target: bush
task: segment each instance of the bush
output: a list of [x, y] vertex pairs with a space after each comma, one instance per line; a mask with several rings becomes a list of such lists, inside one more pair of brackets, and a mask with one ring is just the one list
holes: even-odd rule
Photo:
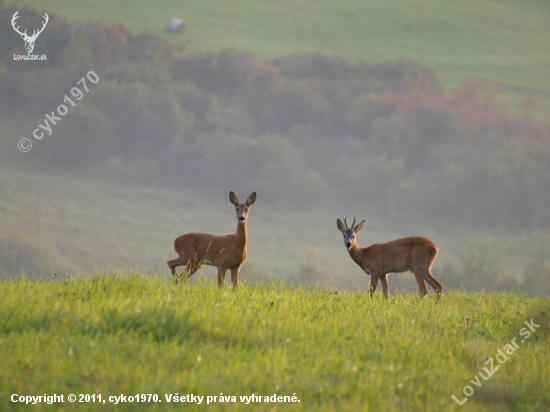
[[141, 154], [153, 156], [179, 138], [184, 137], [186, 132], [192, 125], [192, 119], [180, 105], [176, 96], [168, 90], [163, 88], [155, 88], [143, 83], [123, 84], [103, 83], [98, 86], [91, 97], [95, 105], [105, 118], [112, 129], [112, 133], [107, 135], [111, 142], [110, 147], [112, 147], [111, 155], [131, 159]]
[[244, 88], [250, 75], [259, 70], [266, 71], [265, 67], [245, 53], [234, 51], [223, 51], [216, 53], [200, 53], [187, 55], [180, 59], [174, 60], [171, 68], [171, 72], [173, 80], [182, 82], [191, 81], [199, 87], [209, 93], [220, 97], [231, 98]]
[[164, 183], [188, 189], [201, 190], [207, 187], [211, 190], [218, 189], [222, 191], [237, 184], [249, 191], [261, 191], [265, 202], [279, 205], [289, 201], [295, 204], [305, 202], [311, 204], [322, 195], [324, 188], [322, 180], [312, 169], [308, 170], [301, 161], [300, 154], [290, 141], [279, 136], [266, 134], [256, 138], [233, 135], [229, 137], [225, 135], [201, 136], [193, 145], [181, 144], [173, 146], [162, 155], [161, 162], [164, 166], [162, 175]]
[[9, 108], [14, 111], [24, 111], [30, 114], [39, 114], [43, 115], [56, 109], [58, 105], [63, 103], [63, 98], [66, 93], [70, 97], [70, 92], [71, 88], [77, 86], [77, 83], [88, 71], [83, 65], [75, 64], [61, 69], [50, 68], [39, 70], [30, 70], [26, 71], [10, 70], [1, 74], [0, 81], [0, 97], [2, 97]]
[[107, 158], [117, 150], [112, 139], [113, 129], [106, 116], [94, 106], [83, 103], [79, 104], [71, 108], [69, 113], [56, 125], [52, 127], [52, 135], [48, 136], [45, 132], [43, 140], [51, 162], [61, 167], [71, 169], [88, 165]]
[[[427, 223], [460, 221], [464, 227], [498, 227], [516, 230], [549, 229], [550, 221], [550, 125], [535, 118], [537, 102], [528, 98], [522, 105], [523, 115], [517, 117], [494, 109], [494, 92], [487, 96], [476, 82], [468, 82], [454, 93], [444, 93], [431, 72], [413, 62], [399, 61], [374, 64], [352, 62], [332, 56], [304, 53], [263, 62], [246, 53], [235, 51], [187, 53], [183, 45], [149, 33], [133, 34], [117, 23], [70, 23], [51, 15], [48, 44], [57, 61], [20, 70], [9, 63], [9, 50], [21, 42], [9, 27], [0, 28], [0, 52], [4, 63], [0, 71], [0, 105], [12, 114], [23, 113], [41, 120], [59, 106], [64, 97], [91, 68], [99, 74], [100, 82], [64, 117], [43, 149], [52, 155], [41, 157], [44, 166], [50, 162], [73, 170], [93, 166], [102, 169], [108, 164], [139, 182], [155, 182], [177, 187], [224, 187], [238, 179], [253, 187], [264, 186], [275, 200], [310, 206], [322, 197], [323, 190], [335, 197], [345, 196], [350, 207], [363, 207], [368, 200], [369, 209], [385, 215], [392, 213]], [[40, 22], [41, 14], [25, 9], [29, 23]], [[15, 9], [1, 4], [2, 15], [11, 15]]]

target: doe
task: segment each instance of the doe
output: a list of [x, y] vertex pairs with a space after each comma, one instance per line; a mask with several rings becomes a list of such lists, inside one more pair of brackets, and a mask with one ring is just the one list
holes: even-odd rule
[[231, 191], [229, 195], [230, 202], [236, 207], [237, 229], [236, 233], [221, 235], [202, 233], [187, 233], [176, 238], [174, 242], [174, 249], [180, 257], [167, 262], [172, 274], [176, 277], [176, 283], [180, 280], [176, 276], [176, 266], [186, 266], [186, 270], [180, 276], [184, 281], [194, 274], [203, 264], [218, 267], [218, 286], [221, 287], [225, 278], [225, 274], [228, 268], [231, 272], [231, 278], [234, 290], [237, 290], [239, 270], [247, 258], [247, 242], [248, 238], [246, 225], [249, 209], [256, 199], [256, 192], [252, 193], [245, 202], [241, 203], [235, 193]]

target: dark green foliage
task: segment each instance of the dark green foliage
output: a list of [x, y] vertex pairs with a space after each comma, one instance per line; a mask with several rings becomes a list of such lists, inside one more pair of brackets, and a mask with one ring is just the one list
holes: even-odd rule
[[[185, 110], [179, 106], [177, 98], [168, 89], [160, 90], [156, 89], [146, 83], [137, 82], [132, 84], [103, 83], [94, 90], [92, 99], [98, 110], [102, 112], [112, 129], [112, 133], [102, 136], [110, 141], [110, 154], [132, 159], [137, 155], [146, 153], [154, 156], [158, 152], [172, 143], [176, 137], [185, 135], [185, 123], [186, 119]], [[105, 158], [108, 153], [103, 156], [98, 156], [97, 159]]]
[[[84, 166], [93, 162], [97, 159], [108, 157], [113, 150], [117, 142], [113, 140], [113, 128], [109, 123], [105, 115], [98, 110], [95, 106], [82, 103], [71, 109], [71, 114], [62, 119], [55, 128], [55, 139], [45, 133], [44, 144], [52, 163], [70, 169]], [[66, 153], [72, 153], [68, 157]]]
[[[474, 82], [451, 94], [443, 93], [433, 73], [413, 62], [401, 61], [372, 64], [317, 54], [296, 54], [264, 63], [239, 50], [189, 54], [183, 46], [148, 33], [134, 35], [119, 24], [78, 23], [70, 24], [52, 15], [47, 29], [36, 46], [49, 56], [46, 64], [25, 64], [23, 71], [9, 53], [23, 43], [8, 25], [0, 29], [0, 106], [13, 113], [29, 113], [29, 118], [40, 119], [52, 112], [91, 69], [101, 78], [53, 129], [52, 135], [37, 143], [49, 156], [41, 156], [42, 162], [75, 171], [82, 168], [119, 169], [132, 180], [177, 188], [224, 189], [238, 182], [253, 189], [260, 187], [273, 205], [289, 204], [307, 210], [323, 199], [331, 206], [345, 198], [347, 207], [385, 217], [401, 215], [423, 222], [461, 222], [461, 226], [543, 229], [550, 228], [550, 129], [527, 109], [537, 102], [526, 103], [523, 116], [517, 118], [493, 109]], [[40, 24], [40, 14], [23, 8], [27, 25]], [[15, 9], [11, 6], [0, 5], [0, 14], [9, 20]], [[32, 131], [39, 123], [23, 127]]]
[[249, 56], [242, 53], [234, 51], [224, 51], [219, 53], [205, 53], [183, 57], [174, 61], [172, 67], [171, 71], [173, 79], [177, 81], [184, 81], [189, 80], [207, 92], [219, 96], [232, 97], [245, 87], [248, 77], [262, 67], [256, 67], [261, 64]]
[[121, 52], [123, 59], [133, 63], [146, 62], [158, 65], [167, 65], [184, 50], [180, 44], [175, 45], [155, 35], [146, 32], [136, 35], [128, 34], [127, 39]]
[[40, 113], [50, 113], [57, 108], [58, 105], [63, 103], [64, 94], [71, 97], [70, 92], [71, 88], [77, 86], [77, 82], [87, 73], [87, 66], [83, 64], [77, 64], [61, 69], [50, 69], [19, 71], [20, 70], [8, 70], [0, 76], [0, 89], [1, 97], [4, 101], [7, 107], [14, 111], [20, 111], [27, 112], [31, 114]]

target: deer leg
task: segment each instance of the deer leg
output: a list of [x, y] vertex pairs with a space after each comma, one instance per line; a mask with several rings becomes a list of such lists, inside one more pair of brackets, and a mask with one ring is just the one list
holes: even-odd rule
[[421, 297], [425, 296], [427, 293], [428, 292], [426, 283], [424, 279], [419, 275], [415, 273], [414, 273], [419, 289], [419, 293]]
[[385, 274], [380, 277], [380, 280], [385, 298], [389, 301], [389, 288], [388, 277], [387, 279], [388, 274]]
[[186, 272], [188, 273], [183, 272], [182, 275], [182, 280], [185, 281], [190, 278], [193, 274], [197, 272], [197, 271], [201, 266], [202, 265], [198, 262], [192, 261], [194, 262], [189, 262], [186, 267]]
[[189, 262], [189, 261], [182, 258], [183, 257], [178, 257], [178, 258], [168, 261], [167, 263], [170, 269], [173, 276], [176, 276], [176, 267], [181, 266], [188, 266]]
[[373, 273], [372, 275], [371, 273], [371, 278], [370, 293], [371, 299], [376, 289], [379, 279], [379, 275]]
[[238, 282], [238, 276], [240, 268], [239, 266], [229, 269], [231, 270], [231, 279], [233, 286], [233, 290], [235, 291], [237, 290]]
[[428, 283], [433, 287], [437, 295], [438, 300], [439, 299], [442, 293], [442, 285], [431, 273], [430, 269], [428, 269], [423, 271], [419, 271], [420, 276]]
[[179, 262], [179, 258], [177, 258], [167, 262], [168, 265], [173, 276], [175, 276], [176, 268], [176, 267], [181, 265]]
[[227, 269], [225, 268], [218, 267], [218, 285], [219, 289], [221, 289], [225, 278], [225, 274]]

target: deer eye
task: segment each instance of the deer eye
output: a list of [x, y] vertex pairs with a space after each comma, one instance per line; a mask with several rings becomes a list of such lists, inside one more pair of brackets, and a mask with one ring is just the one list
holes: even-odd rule
[[247, 207], [246, 211], [247, 213], [249, 209]]

